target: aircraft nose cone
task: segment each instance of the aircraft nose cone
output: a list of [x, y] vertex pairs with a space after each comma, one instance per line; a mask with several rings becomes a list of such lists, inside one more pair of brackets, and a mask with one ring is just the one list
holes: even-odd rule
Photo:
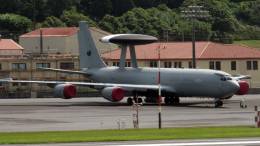
[[240, 90], [240, 86], [238, 82], [234, 81], [236, 82], [232, 82], [233, 92], [236, 93]]

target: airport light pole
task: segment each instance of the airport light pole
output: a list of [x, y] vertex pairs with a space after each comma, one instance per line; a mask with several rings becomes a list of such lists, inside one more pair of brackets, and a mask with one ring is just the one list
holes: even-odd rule
[[196, 48], [195, 39], [195, 35], [194, 20], [200, 18], [205, 18], [209, 16], [209, 12], [204, 10], [202, 10], [203, 6], [191, 5], [192, 6], [187, 6], [189, 7], [185, 10], [181, 11], [182, 13], [182, 17], [190, 19], [192, 23], [192, 68], [196, 68]]
[[[160, 70], [161, 66], [160, 68], [161, 63], [160, 58], [161, 60], [160, 56], [161, 58], [160, 54], [161, 56], [160, 51], [160, 47], [162, 46], [159, 46], [158, 51], [158, 81], [157, 79], [158, 83], [158, 100], [157, 98], [158, 102], [158, 128], [161, 129], [162, 127], [162, 122], [161, 115], [162, 109], [161, 104], [162, 100], [161, 91], [161, 71], [160, 73], [161, 68]], [[164, 48], [162, 49], [165, 49], [165, 45]]]
[[160, 79], [161, 81], [160, 76], [161, 78], [160, 73], [160, 47], [159, 45], [158, 52], [158, 112], [159, 110], [158, 117], [158, 125], [159, 123], [158, 128], [161, 129], [161, 90]]

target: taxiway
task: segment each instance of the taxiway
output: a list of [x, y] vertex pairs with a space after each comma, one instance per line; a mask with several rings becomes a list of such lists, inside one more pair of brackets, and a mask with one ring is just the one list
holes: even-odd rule
[[[118, 129], [133, 128], [133, 115], [135, 112], [132, 106], [129, 106], [123, 101], [119, 103], [111, 103], [102, 98], [77, 98], [69, 100], [59, 99], [53, 98], [41, 99], [0, 99], [0, 132], [25, 131], [43, 131], [78, 130], [103, 129]], [[214, 108], [211, 99], [181, 99], [182, 104], [179, 106], [162, 106], [162, 127], [180, 127], [203, 126], [215, 126], [250, 125], [254, 126], [254, 118], [255, 114], [254, 109], [255, 105], [260, 105], [260, 95], [249, 95], [245, 96], [247, 108], [241, 109], [239, 105], [242, 98], [240, 96], [236, 96], [231, 99], [226, 101], [223, 108]], [[139, 128], [158, 128], [158, 106], [155, 104], [145, 104], [139, 108]]]

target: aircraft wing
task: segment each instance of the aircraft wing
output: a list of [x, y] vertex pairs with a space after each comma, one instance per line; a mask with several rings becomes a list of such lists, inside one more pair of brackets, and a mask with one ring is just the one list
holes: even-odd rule
[[[29, 83], [46, 84], [52, 84], [56, 85], [61, 84], [70, 84], [80, 86], [101, 87], [99, 88], [108, 87], [120, 87], [125, 89], [129, 91], [133, 91], [135, 90], [139, 91], [154, 90], [158, 90], [159, 86], [157, 85], [142, 85], [130, 84], [126, 84], [108, 83], [101, 83], [83, 82], [76, 82], [58, 81], [39, 81], [21, 80], [14, 80], [11, 78], [8, 78], [4, 79], [0, 79], [0, 82], [5, 83]], [[164, 86], [161, 86], [161, 89], [173, 92], [175, 92], [170, 90], [173, 90], [169, 88]]]
[[63, 73], [76, 74], [89, 75], [87, 76], [91, 75], [83, 71], [78, 71], [66, 70], [62, 69], [48, 68], [38, 67], [37, 69], [49, 71], [62, 72]]

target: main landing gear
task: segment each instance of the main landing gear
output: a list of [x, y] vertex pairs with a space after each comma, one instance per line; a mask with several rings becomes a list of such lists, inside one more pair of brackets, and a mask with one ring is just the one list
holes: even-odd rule
[[216, 99], [214, 103], [215, 107], [216, 108], [223, 107], [223, 101], [219, 100], [221, 99]]
[[132, 98], [130, 97], [127, 98], [127, 104], [129, 105], [133, 105], [135, 103], [139, 103], [139, 104], [143, 103], [143, 99], [139, 97], [136, 97], [136, 96]]
[[178, 97], [165, 97], [164, 100], [165, 104], [168, 105], [179, 105], [180, 103], [180, 98]]

